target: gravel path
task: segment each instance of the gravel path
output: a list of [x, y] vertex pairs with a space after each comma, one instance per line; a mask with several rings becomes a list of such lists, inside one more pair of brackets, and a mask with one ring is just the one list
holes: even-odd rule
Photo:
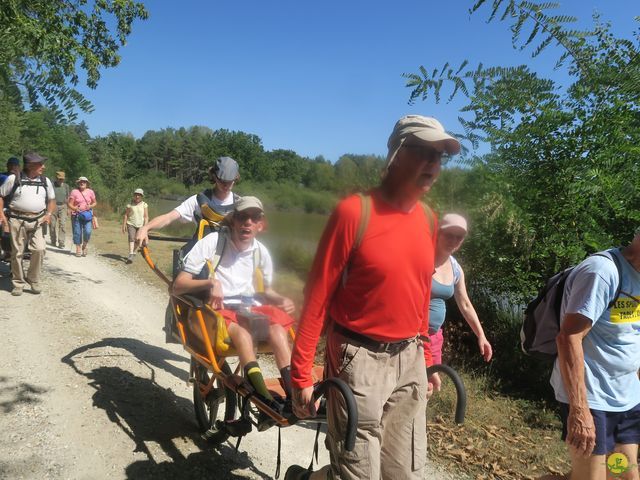
[[[181, 346], [165, 344], [161, 329], [167, 297], [155, 287], [135, 279], [124, 269], [114, 267], [108, 255], [91, 254], [85, 258], [78, 258], [50, 247], [46, 257], [42, 294], [34, 295], [26, 291], [22, 297], [10, 297], [10, 273], [7, 265], [0, 265], [0, 327], [0, 479], [159, 479], [163, 478], [268, 479], [274, 476], [276, 468], [278, 428], [261, 433], [252, 432], [242, 442], [238, 453], [234, 452], [235, 442], [213, 448], [201, 439], [197, 431], [191, 398], [191, 387], [186, 383], [189, 361]], [[282, 477], [287, 466], [293, 463], [309, 465], [315, 430], [296, 426], [282, 430]], [[450, 480], [455, 478], [430, 466], [425, 478]], [[328, 455], [321, 443], [320, 465], [327, 463]]]

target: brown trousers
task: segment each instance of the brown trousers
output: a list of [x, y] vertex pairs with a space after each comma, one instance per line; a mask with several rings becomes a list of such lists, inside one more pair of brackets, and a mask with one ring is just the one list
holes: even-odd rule
[[331, 477], [337, 479], [380, 479], [387, 480], [422, 479], [427, 456], [426, 407], [427, 380], [422, 341], [416, 340], [398, 354], [377, 353], [358, 345], [334, 331], [330, 331], [327, 339], [326, 352], [326, 375], [344, 380], [351, 388], [355, 396], [358, 409], [358, 427], [354, 451], [349, 452], [344, 449], [346, 411], [342, 397], [331, 390], [328, 396], [328, 428], [326, 443], [331, 459]]
[[[12, 282], [15, 289], [24, 289], [27, 283], [38, 286], [40, 279], [41, 273], [46, 247], [42, 225], [42, 217], [39, 219], [35, 219], [31, 221], [14, 218], [9, 218], [9, 223], [11, 235], [11, 262]], [[25, 276], [23, 269], [22, 259], [26, 244], [28, 245], [31, 253], [31, 257], [28, 270]]]

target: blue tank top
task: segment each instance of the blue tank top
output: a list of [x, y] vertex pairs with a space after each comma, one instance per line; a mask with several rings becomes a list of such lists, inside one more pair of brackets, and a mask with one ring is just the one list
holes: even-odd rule
[[454, 295], [455, 286], [459, 280], [460, 274], [460, 266], [454, 257], [449, 257], [452, 265], [454, 279], [453, 283], [448, 285], [443, 284], [432, 278], [431, 292], [429, 310], [429, 334], [434, 334], [438, 332], [444, 323], [446, 315], [446, 301]]

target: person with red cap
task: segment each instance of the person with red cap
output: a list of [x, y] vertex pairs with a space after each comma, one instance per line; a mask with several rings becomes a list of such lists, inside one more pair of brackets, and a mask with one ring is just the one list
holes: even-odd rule
[[[428, 307], [434, 263], [437, 222], [432, 210], [420, 204], [421, 197], [429, 191], [438, 177], [444, 156], [459, 153], [460, 145], [435, 118], [409, 114], [397, 122], [389, 138], [387, 160], [381, 184], [364, 196], [353, 195], [340, 202], [331, 216], [319, 244], [305, 291], [305, 302], [298, 328], [291, 361], [294, 413], [301, 418], [315, 415], [311, 369], [321, 331], [326, 331], [325, 376], [338, 378], [346, 382], [353, 391], [358, 409], [358, 423], [354, 451], [344, 450], [345, 411], [340, 402], [340, 396], [329, 391], [327, 398], [328, 428], [326, 442], [330, 455], [330, 465], [314, 473], [294, 464], [286, 472], [285, 480], [313, 478], [372, 479], [422, 479], [427, 455], [426, 421], [425, 414], [428, 385], [425, 365], [431, 365], [430, 349], [424, 341], [428, 333]], [[440, 379], [434, 373], [428, 382], [437, 388]]]

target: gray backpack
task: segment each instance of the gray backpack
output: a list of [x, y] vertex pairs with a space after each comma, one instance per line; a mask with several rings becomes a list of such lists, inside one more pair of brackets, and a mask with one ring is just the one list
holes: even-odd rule
[[[557, 273], [547, 280], [545, 286], [541, 289], [536, 298], [529, 303], [525, 311], [523, 324], [520, 333], [521, 347], [524, 353], [539, 359], [553, 361], [557, 355], [556, 337], [560, 329], [560, 313], [565, 284], [568, 277], [575, 267], [575, 265]], [[609, 252], [600, 252], [593, 255], [605, 257], [613, 261], [617, 269], [619, 281], [613, 300], [609, 303], [608, 309], [614, 305], [619, 296], [621, 287], [621, 268], [619, 260], [616, 255]]]

